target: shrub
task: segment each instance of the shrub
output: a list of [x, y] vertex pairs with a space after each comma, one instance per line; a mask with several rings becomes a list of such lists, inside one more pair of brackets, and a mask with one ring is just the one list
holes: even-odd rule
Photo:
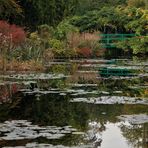
[[7, 64], [7, 68], [8, 70], [23, 71], [43, 71], [44, 69], [42, 63], [38, 62], [34, 60], [23, 61], [21, 62], [17, 60], [14, 59], [11, 61], [12, 62]]
[[40, 36], [41, 37], [46, 40], [47, 39], [48, 40], [50, 38], [52, 38], [50, 37], [54, 35], [54, 31], [53, 27], [49, 26], [46, 24], [38, 26], [38, 33]]
[[51, 72], [58, 74], [62, 74], [61, 73], [65, 74], [67, 71], [68, 73], [67, 68], [65, 65], [53, 65], [51, 68]]
[[144, 54], [148, 53], [148, 49], [147, 47], [148, 41], [148, 37], [146, 36], [141, 36], [137, 37], [134, 37], [127, 40], [118, 42], [116, 43], [117, 47], [123, 49], [124, 51], [128, 51], [131, 50], [133, 54]]
[[98, 43], [99, 38], [98, 33], [99, 35], [99, 32], [96, 32], [92, 33], [71, 33], [67, 34], [67, 40], [69, 47], [75, 47], [73, 48], [77, 47], [82, 45], [80, 44], [84, 44], [88, 47], [89, 46], [90, 48], [94, 48], [92, 47], [97, 43]]
[[56, 30], [55, 34], [58, 39], [62, 39], [64, 40], [67, 39], [65, 40], [69, 39], [67, 37], [68, 34], [74, 32], [78, 32], [79, 31], [78, 28], [70, 24], [68, 21], [65, 20], [60, 23], [59, 24], [56, 29]]
[[144, 0], [127, 0], [128, 7], [129, 6], [138, 8], [142, 7], [145, 8], [147, 4], [148, 3]]
[[[105, 51], [101, 49], [101, 46], [99, 42], [98, 43], [99, 39], [99, 35], [98, 37], [99, 32], [95, 32], [91, 33], [72, 33], [68, 34], [68, 46], [71, 48], [75, 48], [78, 56], [87, 57], [89, 57], [93, 55], [99, 56], [102, 55], [104, 52]], [[100, 52], [100, 55], [99, 54]]]
[[64, 42], [61, 41], [56, 39], [51, 39], [49, 42], [50, 48], [51, 48], [53, 53], [54, 53], [55, 56], [63, 56], [65, 53], [65, 49]]
[[83, 48], [79, 48], [76, 50], [79, 56], [86, 57], [90, 57], [92, 54], [92, 50], [90, 48], [82, 47]]
[[6, 67], [8, 55], [9, 57], [10, 58], [11, 58], [10, 54], [12, 51], [12, 49], [14, 49], [22, 44], [25, 40], [26, 35], [24, 29], [20, 27], [15, 25], [11, 25], [5, 21], [2, 21], [1, 19], [0, 24], [0, 50], [2, 54], [3, 58], [3, 62], [2, 63], [4, 72], [5, 70], [6, 72]]
[[0, 30], [1, 38], [1, 42], [0, 47], [2, 43], [3, 45], [3, 42], [6, 42], [6, 39], [7, 37], [7, 41], [10, 46], [11, 44], [11, 47], [15, 47], [19, 45], [25, 41], [26, 35], [25, 30], [24, 32], [23, 28], [20, 27], [13, 24], [13, 25], [8, 24], [6, 21], [1, 20], [0, 23]]

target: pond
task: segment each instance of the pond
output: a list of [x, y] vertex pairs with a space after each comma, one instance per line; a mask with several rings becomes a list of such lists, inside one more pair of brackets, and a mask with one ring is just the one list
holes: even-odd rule
[[[114, 148], [118, 147], [123, 148], [148, 148], [148, 66], [148, 61], [144, 60], [120, 59], [113, 60], [93, 59], [82, 60], [72, 60], [66, 61], [58, 60], [48, 65], [46, 73], [18, 74], [13, 73], [0, 76], [1, 80], [0, 89], [1, 87], [0, 122], [0, 147], [5, 148], [85, 148]], [[101, 77], [98, 73], [98, 67], [122, 67], [136, 70], [136, 75], [123, 77], [121, 76]]]

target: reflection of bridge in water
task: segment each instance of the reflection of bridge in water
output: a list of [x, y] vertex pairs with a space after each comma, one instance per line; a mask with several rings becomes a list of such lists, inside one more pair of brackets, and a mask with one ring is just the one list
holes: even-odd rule
[[99, 42], [103, 44], [102, 47], [105, 48], [115, 48], [116, 46], [115, 42], [116, 43], [118, 41], [124, 41], [128, 39], [129, 38], [135, 37], [137, 35], [135, 34], [100, 34], [99, 37], [100, 37], [100, 41]]

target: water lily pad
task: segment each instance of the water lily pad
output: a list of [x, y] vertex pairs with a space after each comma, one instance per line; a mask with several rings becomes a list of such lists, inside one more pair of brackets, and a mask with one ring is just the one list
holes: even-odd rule
[[64, 136], [66, 135], [64, 134], [72, 134], [70, 133], [78, 131], [70, 126], [59, 127], [55, 126], [42, 126], [34, 125], [30, 122], [26, 120], [13, 120], [11, 121], [5, 121], [4, 123], [0, 123], [0, 132], [1, 132], [3, 136], [0, 136], [0, 141], [3, 140], [18, 140], [31, 139], [35, 139], [41, 137], [43, 137], [49, 139], [58, 139]]
[[148, 104], [148, 100], [143, 98], [144, 99], [140, 98], [141, 99], [133, 97], [117, 96], [102, 96], [100, 97], [96, 97], [98, 98], [93, 97], [87, 98], [74, 98], [69, 102], [82, 102], [96, 104]]
[[118, 116], [118, 120], [119, 119], [123, 121], [127, 121], [132, 124], [139, 124], [148, 123], [148, 115], [144, 114], [137, 114], [133, 115], [124, 115]]
[[86, 133], [82, 132], [72, 132], [72, 134], [77, 135], [84, 135]]

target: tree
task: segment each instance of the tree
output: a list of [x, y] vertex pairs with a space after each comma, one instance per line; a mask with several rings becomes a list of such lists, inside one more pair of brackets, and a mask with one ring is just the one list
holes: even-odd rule
[[147, 8], [148, 6], [148, 1], [146, 0], [127, 0], [128, 7], [129, 6], [138, 8], [142, 7], [140, 8]]
[[78, 0], [19, 0], [19, 3], [23, 9], [24, 13], [23, 12], [24, 17], [23, 21], [24, 25], [28, 26], [32, 29], [34, 30], [38, 27], [37, 26], [44, 24], [47, 24], [51, 26], [55, 26], [66, 17], [72, 14], [74, 14], [75, 10], [76, 10], [76, 6], [78, 2]]
[[0, 20], [10, 20], [11, 18], [15, 18], [19, 16], [22, 12], [21, 6], [15, 1], [17, 0], [0, 0]]
[[79, 14], [81, 15], [89, 11], [95, 10], [99, 10], [106, 6], [114, 6], [114, 7], [118, 5], [125, 4], [126, 0], [80, 0], [79, 3], [77, 10], [77, 13], [75, 14]]

